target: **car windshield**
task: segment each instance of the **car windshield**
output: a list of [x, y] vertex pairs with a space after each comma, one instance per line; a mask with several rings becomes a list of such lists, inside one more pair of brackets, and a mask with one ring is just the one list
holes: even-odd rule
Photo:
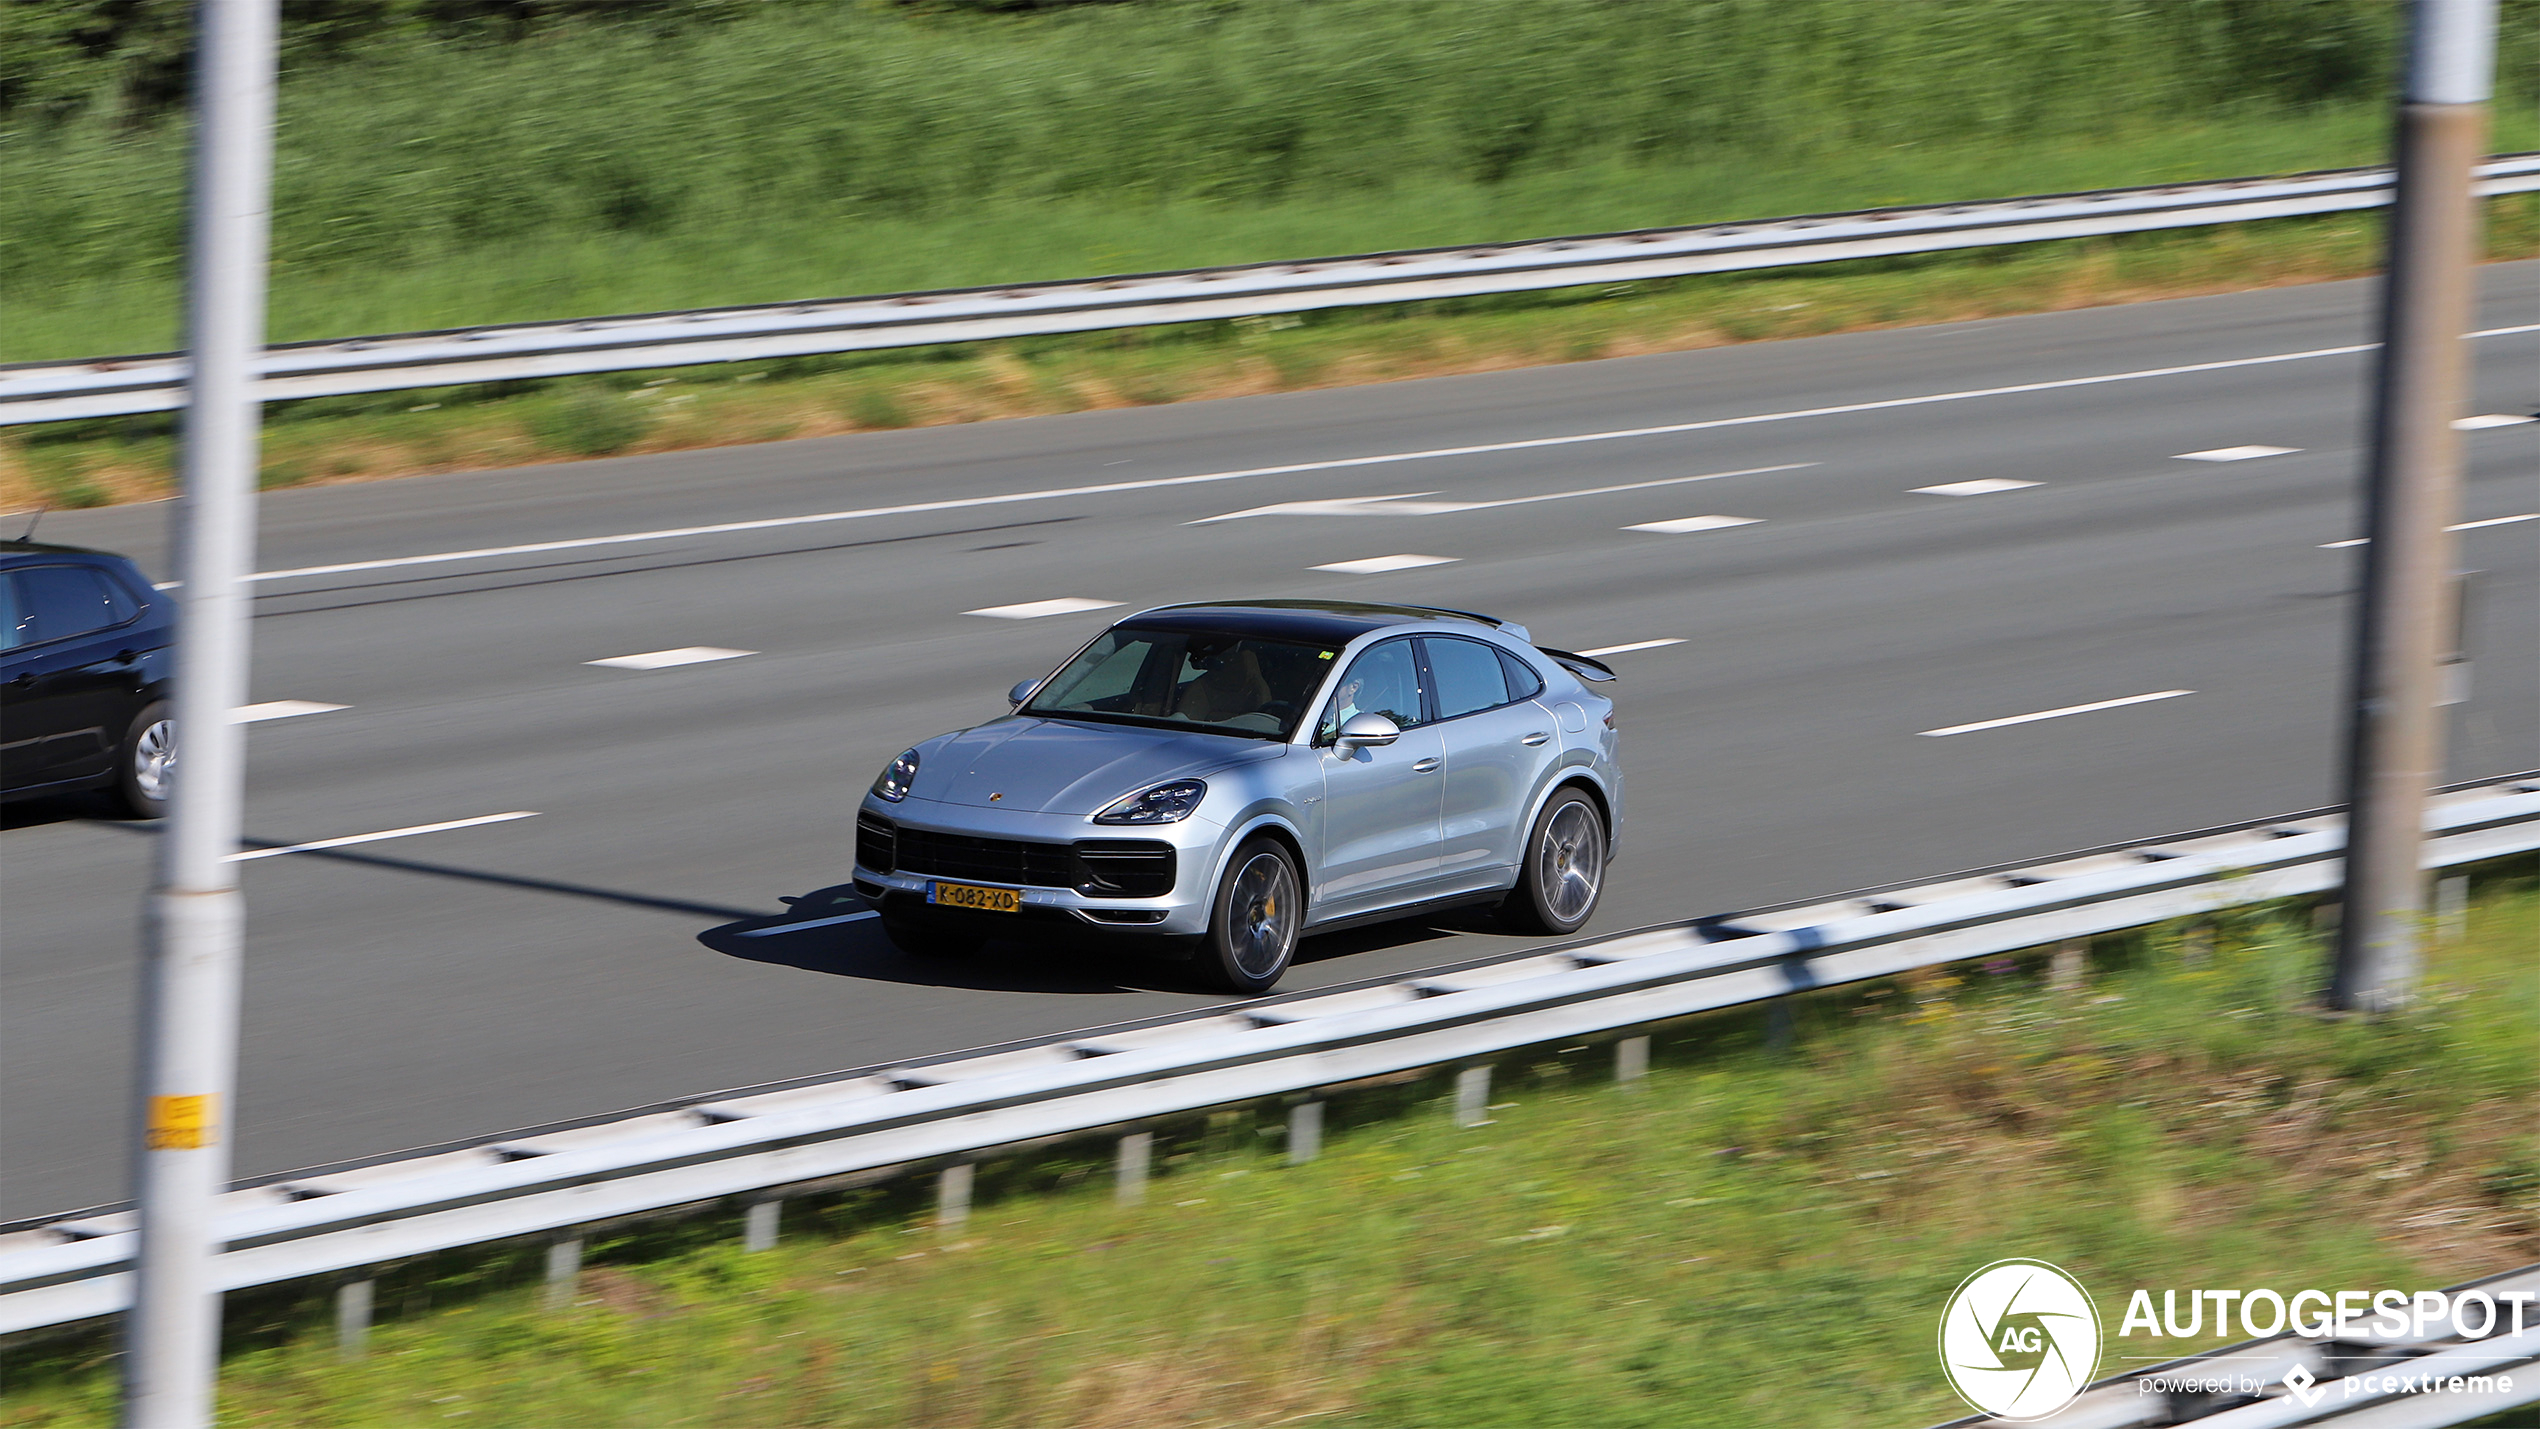
[[1121, 627], [1105, 633], [1055, 673], [1021, 709], [1028, 714], [1208, 731], [1284, 741], [1291, 737], [1338, 651], [1334, 648], [1219, 632]]

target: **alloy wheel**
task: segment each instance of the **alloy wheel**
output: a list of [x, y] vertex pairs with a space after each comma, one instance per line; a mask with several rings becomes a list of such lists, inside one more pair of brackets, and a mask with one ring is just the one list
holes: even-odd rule
[[1236, 966], [1247, 975], [1256, 978], [1266, 977], [1278, 970], [1287, 957], [1294, 939], [1299, 901], [1294, 874], [1283, 856], [1266, 850], [1252, 855], [1237, 873], [1229, 904], [1228, 946]]
[[171, 795], [176, 755], [175, 727], [173, 719], [160, 719], [147, 726], [135, 741], [133, 779], [135, 787], [150, 800], [164, 803]]
[[1604, 851], [1602, 835], [1591, 807], [1582, 801], [1563, 805], [1548, 823], [1538, 853], [1539, 885], [1549, 911], [1564, 924], [1583, 918], [1595, 900], [1602, 878]]

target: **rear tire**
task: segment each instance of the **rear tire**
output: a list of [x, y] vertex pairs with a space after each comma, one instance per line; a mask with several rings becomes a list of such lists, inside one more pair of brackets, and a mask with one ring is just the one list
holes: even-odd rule
[[135, 819], [157, 819], [164, 816], [172, 789], [176, 755], [172, 706], [166, 701], [153, 701], [138, 714], [118, 744], [111, 794], [125, 816]]
[[1564, 935], [1577, 931], [1592, 915], [1601, 896], [1608, 842], [1604, 822], [1594, 801], [1575, 786], [1558, 791], [1539, 815], [1527, 841], [1518, 882], [1498, 908], [1500, 918], [1512, 931], [1529, 935]]
[[882, 920], [885, 933], [896, 947], [910, 956], [924, 958], [958, 958], [973, 955], [983, 946], [985, 939], [979, 935], [925, 920], [886, 917]]
[[1242, 844], [1231, 859], [1213, 902], [1208, 929], [1193, 957], [1199, 978], [1213, 989], [1239, 994], [1263, 993], [1275, 985], [1292, 961], [1303, 922], [1304, 900], [1295, 862], [1283, 845], [1270, 837], [1255, 837]]

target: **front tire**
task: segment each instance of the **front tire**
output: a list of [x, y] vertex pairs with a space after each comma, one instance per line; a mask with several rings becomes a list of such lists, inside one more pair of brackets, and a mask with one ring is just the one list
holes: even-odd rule
[[169, 702], [155, 700], [138, 714], [117, 746], [112, 794], [126, 816], [135, 819], [157, 819], [164, 816], [172, 790], [176, 755], [175, 727]]
[[1238, 994], [1262, 993], [1275, 985], [1292, 961], [1303, 922], [1304, 900], [1295, 862], [1283, 845], [1269, 837], [1249, 839], [1238, 848], [1217, 891], [1208, 928], [1194, 958], [1199, 977], [1215, 989]]
[[1500, 906], [1500, 918], [1513, 931], [1530, 935], [1565, 935], [1576, 931], [1589, 920], [1601, 896], [1608, 844], [1604, 821], [1594, 801], [1575, 786], [1558, 791], [1538, 817], [1529, 838], [1518, 883]]

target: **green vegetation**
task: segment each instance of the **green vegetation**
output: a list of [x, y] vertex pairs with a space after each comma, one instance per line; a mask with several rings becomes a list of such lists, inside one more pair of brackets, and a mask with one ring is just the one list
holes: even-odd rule
[[[2049, 990], [2036, 957], [2006, 958], [1806, 1000], [1787, 1050], [1772, 1049], [1761, 1013], [1715, 1015], [1660, 1029], [1657, 1070], [1638, 1091], [1611, 1085], [1605, 1048], [1549, 1047], [1502, 1062], [1491, 1127], [1448, 1126], [1438, 1081], [1355, 1092], [1335, 1102], [1325, 1156], [1302, 1169], [1278, 1164], [1278, 1107], [1238, 1109], [1168, 1132], [1146, 1207], [1114, 1208], [1100, 1147], [983, 1168], [981, 1206], [955, 1236], [926, 1224], [923, 1179], [788, 1206], [788, 1240], [773, 1254], [741, 1253], [733, 1217], [702, 1218], [601, 1242], [571, 1311], [538, 1310], [534, 1253], [417, 1263], [384, 1279], [369, 1359], [336, 1363], [322, 1294], [279, 1295], [236, 1308], [222, 1402], [230, 1425], [979, 1425], [1358, 1424], [1449, 1429], [1936, 1422], [1959, 1412], [1930, 1360], [1937, 1311], [1961, 1275], [2003, 1255], [2042, 1256], [2077, 1274], [2109, 1320], [2106, 1356], [2162, 1354], [2215, 1344], [2112, 1336], [2132, 1287], [2431, 1287], [2540, 1257], [2540, 1077], [2530, 1033], [2540, 1015], [2540, 879], [2490, 879], [2464, 939], [2437, 949], [2420, 1004], [2383, 1022], [2331, 1021], [2303, 1008], [2323, 955], [2299, 909], [2235, 912], [2201, 933], [2174, 928], [2101, 940], [2084, 988]], [[16, 1429], [104, 1425], [112, 1412], [101, 1342], [19, 1353], [0, 1424]]]
[[[283, 91], [276, 179], [274, 337], [293, 338], [1228, 262], [2368, 162], [2383, 150], [2382, 96], [2400, 10], [2379, 0], [2039, 4], [2032, 0], [1322, 0], [1154, 0], [987, 16], [934, 7], [664, 0], [629, 8], [407, 0], [379, 8], [301, 5]], [[29, 36], [0, 78], [0, 303], [0, 358], [164, 349], [174, 345], [184, 131], [157, 81], [180, 34], [165, 4], [98, 56], [25, 18], [136, 7], [58, 0], [10, 11]], [[2525, 91], [2540, 54], [2540, 0], [2509, 0], [2503, 144], [2533, 142]]]
[[[2379, 221], [2365, 214], [2034, 246], [1111, 332], [534, 382], [511, 382], [279, 404], [266, 411], [267, 487], [573, 459], [605, 449], [575, 435], [598, 417], [601, 391], [624, 403], [610, 437], [617, 451], [650, 452], [1423, 377], [1883, 327], [1978, 318], [2366, 275], [2378, 264]], [[157, 416], [55, 424], [0, 432], [0, 510], [158, 498], [173, 491], [174, 420]], [[2491, 258], [2540, 254], [2540, 195], [2491, 201], [2487, 229]]]

